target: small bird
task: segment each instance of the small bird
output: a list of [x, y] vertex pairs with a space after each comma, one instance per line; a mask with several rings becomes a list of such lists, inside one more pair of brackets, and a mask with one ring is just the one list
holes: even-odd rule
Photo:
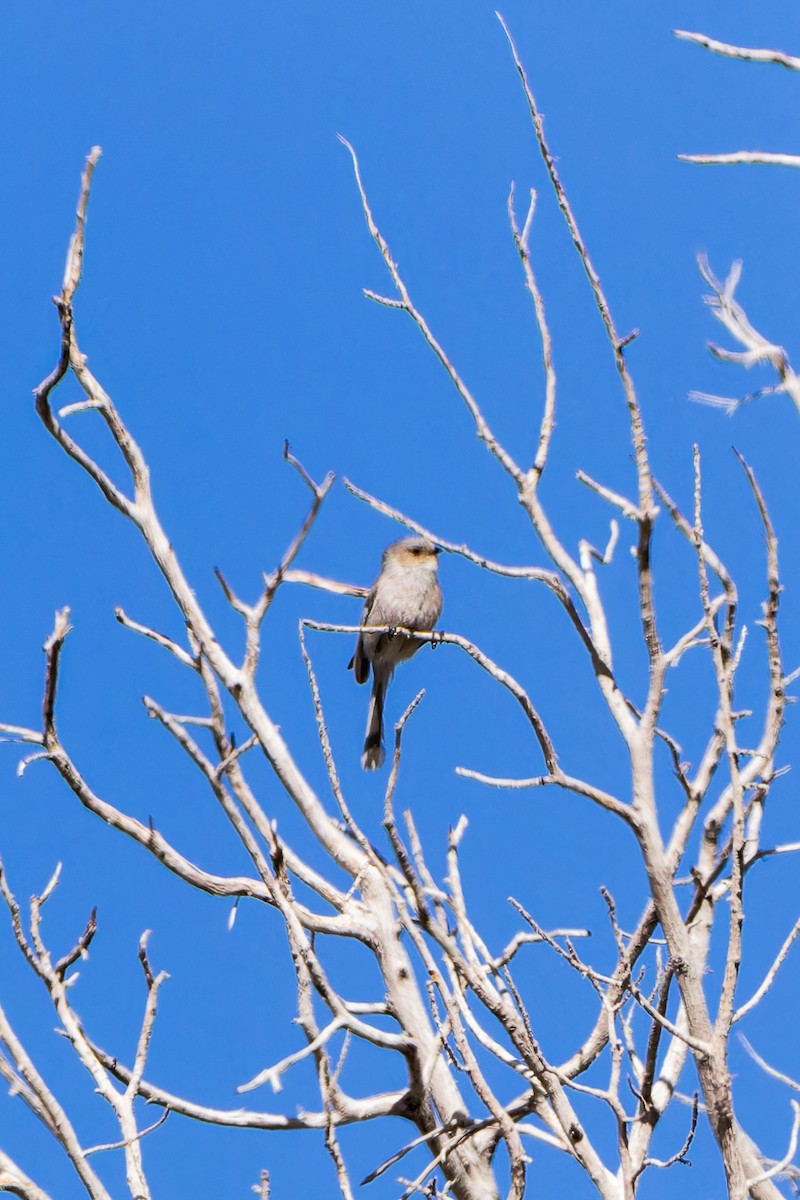
[[[390, 544], [383, 553], [380, 572], [367, 597], [361, 621], [362, 626], [400, 627], [423, 632], [431, 632], [442, 611], [442, 596], [437, 577], [439, 548], [424, 537], [408, 537]], [[367, 682], [372, 667], [373, 682], [362, 761], [364, 770], [375, 770], [382, 766], [385, 756], [383, 741], [383, 711], [385, 695], [397, 664], [412, 657], [423, 643], [418, 639], [403, 634], [363, 632], [359, 634], [355, 653], [347, 669], [353, 669], [358, 684]]]

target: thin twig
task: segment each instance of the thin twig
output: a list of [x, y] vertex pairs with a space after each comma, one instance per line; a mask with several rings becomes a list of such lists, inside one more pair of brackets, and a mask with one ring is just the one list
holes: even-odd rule
[[[386, 241], [375, 222], [361, 177], [357, 155], [352, 145], [341, 135], [337, 135], [351, 156], [356, 182], [369, 232], [379, 249], [400, 298], [397, 302], [388, 301], [388, 306], [399, 308], [408, 313], [419, 329], [428, 345], [440, 362], [470, 413], [478, 436], [511, 477], [517, 482], [521, 481], [523, 474], [518, 466], [496, 438], [485, 419], [477, 402], [432, 332], [425, 319], [413, 303]], [[386, 299], [368, 291], [369, 298], [387, 306]]]
[[782, 66], [791, 70], [800, 71], [800, 58], [788, 55], [780, 51], [765, 49], [752, 49], [718, 41], [703, 34], [681, 30], [673, 30], [673, 35], [678, 39], [693, 43], [719, 55], [749, 62], [768, 63]]
[[792, 945], [800, 933], [800, 918], [798, 918], [782, 945], [772, 964], [766, 974], [762, 982], [752, 997], [738, 1008], [733, 1015], [733, 1023], [737, 1022], [756, 1006], [769, 990], [773, 983], [781, 966], [785, 960]]
[[794, 168], [800, 167], [800, 156], [783, 153], [774, 153], [759, 151], [740, 151], [731, 153], [709, 154], [680, 154], [676, 156], [678, 160], [698, 165], [757, 165], [778, 166]]

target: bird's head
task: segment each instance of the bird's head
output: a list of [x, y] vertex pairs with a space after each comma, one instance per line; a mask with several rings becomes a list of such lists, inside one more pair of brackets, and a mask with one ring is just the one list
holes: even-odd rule
[[408, 537], [393, 543], [384, 550], [382, 569], [417, 570], [423, 570], [436, 571], [440, 549], [427, 539], [420, 537]]

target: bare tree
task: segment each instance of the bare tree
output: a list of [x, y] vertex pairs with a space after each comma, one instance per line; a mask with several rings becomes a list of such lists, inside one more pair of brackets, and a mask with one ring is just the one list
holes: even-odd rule
[[[467, 764], [459, 773], [487, 787], [572, 793], [597, 809], [636, 847], [648, 885], [636, 927], [625, 929], [610, 891], [603, 892], [616, 956], [602, 965], [578, 948], [585, 929], [547, 929], [517, 900], [518, 929], [504, 949], [491, 949], [472, 915], [459, 864], [464, 818], [450, 830], [445, 878], [437, 878], [410, 811], [395, 813], [405, 734], [419, 695], [398, 721], [383, 810], [384, 843], [376, 846], [352, 814], [339, 776], [306, 633], [354, 635], [359, 626], [303, 621], [299, 636], [328, 775], [329, 797], [314, 792], [258, 684], [263, 629], [278, 590], [289, 584], [360, 598], [366, 589], [294, 567], [334, 480], [314, 481], [286, 445], [285, 457], [311, 494], [307, 515], [253, 601], [242, 599], [220, 572], [223, 593], [242, 623], [246, 649], [238, 659], [223, 647], [181, 567], [155, 506], [147, 461], [114, 402], [89, 369], [77, 338], [74, 303], [82, 271], [87, 204], [99, 148], [87, 160], [58, 309], [61, 337], [57, 366], [36, 390], [36, 409], [47, 432], [140, 534], [186, 626], [181, 643], [118, 609], [117, 620], [133, 634], [153, 641], [193, 676], [204, 713], [179, 716], [146, 697], [147, 712], [166, 729], [203, 779], [253, 866], [250, 876], [215, 875], [189, 859], [178, 845], [97, 794], [57, 730], [58, 688], [70, 611], [59, 612], [47, 644], [41, 727], [0, 726], [5, 737], [31, 748], [20, 769], [46, 760], [84, 808], [140, 846], [187, 885], [217, 897], [247, 897], [265, 906], [264, 919], [282, 921], [296, 977], [296, 1021], [304, 1040], [298, 1050], [257, 1073], [241, 1090], [273, 1085], [304, 1060], [315, 1067], [317, 1099], [300, 1113], [203, 1106], [148, 1079], [147, 1056], [163, 974], [153, 971], [144, 935], [139, 948], [146, 998], [135, 1056], [126, 1064], [113, 1047], [100, 1047], [75, 1011], [69, 992], [77, 963], [90, 957], [95, 919], [56, 961], [43, 934], [42, 912], [58, 881], [55, 875], [24, 915], [3, 872], [0, 882], [16, 943], [51, 999], [61, 1031], [119, 1124], [117, 1141], [87, 1147], [0, 1008], [0, 1073], [62, 1146], [88, 1196], [109, 1195], [91, 1160], [99, 1151], [123, 1153], [130, 1197], [150, 1197], [143, 1143], [168, 1116], [263, 1131], [318, 1130], [330, 1154], [340, 1194], [347, 1200], [355, 1194], [339, 1130], [389, 1117], [405, 1118], [413, 1135], [363, 1181], [393, 1172], [403, 1196], [449, 1194], [463, 1200], [525, 1195], [533, 1147], [568, 1158], [605, 1200], [631, 1200], [649, 1169], [685, 1164], [698, 1121], [712, 1131], [732, 1200], [777, 1198], [776, 1178], [792, 1168], [800, 1123], [796, 1102], [785, 1155], [769, 1160], [740, 1125], [728, 1054], [734, 1027], [765, 998], [800, 928], [794, 923], [754, 995], [739, 995], [746, 880], [756, 862], [799, 848], [763, 842], [764, 813], [780, 770], [777, 755], [789, 684], [778, 635], [780, 585], [777, 541], [758, 482], [742, 458], [742, 476], [759, 516], [765, 550], [759, 640], [767, 686], [755, 744], [743, 744], [736, 682], [746, 643], [736, 584], [705, 534], [701, 458], [694, 448], [694, 507], [685, 514], [652, 473], [640, 401], [625, 352], [637, 333], [620, 333], [560, 178], [523, 65], [506, 31], [545, 167], [604, 327], [627, 412], [633, 463], [631, 495], [622, 495], [580, 471], [578, 479], [611, 508], [610, 540], [602, 551], [583, 539], [575, 555], [559, 534], [540, 487], [554, 438], [557, 391], [555, 353], [530, 251], [537, 199], [533, 191], [520, 224], [511, 192], [507, 214], [541, 343], [545, 386], [538, 431], [528, 462], [519, 462], [493, 432], [485, 414], [412, 297], [369, 203], [355, 151], [346, 141], [368, 229], [385, 264], [393, 294], [365, 293], [374, 303], [409, 316], [449, 378], [484, 445], [511, 484], [541, 546], [537, 566], [504, 566], [349, 483], [351, 494], [480, 570], [545, 585], [573, 633], [627, 756], [627, 778], [616, 794], [569, 771], [570, 745], [558, 745], [524, 683], [459, 633], [434, 631], [422, 638], [462, 652], [522, 709], [542, 766], [532, 778], [494, 778]], [[570, 967], [576, 987], [595, 996], [595, 1020], [558, 1061], [543, 1041], [515, 973], [518, 951], [536, 942]], [[621, 519], [632, 523], [637, 606], [648, 672], [642, 700], [629, 695], [621, 679], [599, 572], [612, 562]], [[701, 656], [714, 687], [701, 759], [690, 765], [663, 716], [667, 681], [689, 656]], [[665, 643], [651, 554], [655, 528], [681, 539], [695, 573], [694, 620], [676, 640]], [[769, 357], [795, 401], [796, 380], [784, 356], [768, 354], [733, 299], [733, 283], [721, 287], [708, 271], [715, 313], [749, 353]], [[265, 799], [250, 782], [249, 762], [260, 754], [302, 818], [305, 839], [295, 844], [278, 833]], [[331, 970], [340, 938], [355, 943], [378, 968], [383, 994], [349, 995], [334, 983]], [[72, 430], [98, 416], [110, 433], [125, 469], [120, 486]], [[0, 1155], [0, 1190], [42, 1200], [43, 1190], [3, 1151]], [[354, 1095], [347, 1052], [356, 1041], [372, 1053], [375, 1091]], [[673, 1105], [684, 1115], [681, 1140], [663, 1149], [662, 1120]], [[81, 401], [54, 409], [55, 390], [71, 374], [84, 392]], [[666, 804], [656, 775], [662, 754], [671, 762], [671, 794]], [[709, 981], [712, 940], [723, 946], [722, 980]], [[389, 1059], [403, 1063], [403, 1086], [388, 1091]], [[231, 732], [232, 710], [251, 733], [238, 745]], [[613, 1125], [613, 1140], [597, 1134], [596, 1112]], [[423, 1167], [407, 1173], [406, 1162], [422, 1148]]]

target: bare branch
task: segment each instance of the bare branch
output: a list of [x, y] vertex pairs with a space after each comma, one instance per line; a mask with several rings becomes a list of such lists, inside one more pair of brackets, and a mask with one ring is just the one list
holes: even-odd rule
[[43, 719], [44, 741], [47, 748], [56, 735], [54, 712], [60, 654], [65, 640], [72, 628], [69, 624], [70, 608], [65, 608], [56, 613], [54, 630], [43, 646], [47, 659], [43, 705]]
[[698, 154], [694, 155], [682, 154], [677, 155], [678, 160], [699, 165], [764, 165], [790, 167], [796, 168], [800, 166], [800, 156], [782, 153], [773, 153], [758, 151], [740, 151], [731, 153], [709, 154]]
[[118, 1141], [113, 1143], [100, 1144], [86, 1149], [85, 1153], [87, 1157], [94, 1154], [121, 1149], [126, 1149], [135, 1141], [140, 1141], [165, 1123], [169, 1116], [171, 1110], [166, 1109], [158, 1119], [146, 1128], [140, 1131], [130, 1139]]
[[747, 1187], [751, 1189], [764, 1182], [782, 1173], [793, 1160], [797, 1149], [798, 1139], [800, 1132], [800, 1104], [792, 1099], [791, 1104], [794, 1115], [793, 1123], [788, 1148], [784, 1158], [770, 1167], [766, 1170], [747, 1181]]
[[546, 381], [545, 400], [539, 435], [538, 446], [531, 471], [534, 479], [540, 478], [547, 461], [551, 439], [555, 428], [556, 374], [553, 363], [552, 340], [547, 322], [543, 297], [538, 287], [532, 265], [530, 253], [529, 238], [535, 212], [536, 192], [531, 188], [528, 213], [522, 231], [518, 226], [514, 210], [514, 189], [512, 184], [508, 200], [508, 213], [514, 241], [522, 263], [526, 281], [526, 286], [532, 297], [542, 346], [542, 355]]
[[369, 588], [358, 585], [345, 583], [327, 578], [306, 570], [290, 569], [283, 572], [283, 582], [304, 585], [338, 595], [364, 599], [369, 592]]
[[[351, 156], [356, 182], [369, 232], [379, 249], [394, 284], [400, 296], [400, 301], [394, 305], [408, 313], [421, 332], [426, 342], [440, 362], [465, 404], [474, 422], [477, 435], [510, 476], [519, 483], [522, 478], [522, 471], [496, 439], [484, 417], [477, 402], [433, 334], [421, 313], [414, 305], [389, 248], [374, 219], [361, 178], [358, 160], [353, 146], [340, 134], [339, 139]], [[379, 299], [370, 293], [370, 298]]]
[[[227, 1127], [269, 1130], [324, 1130], [329, 1116], [324, 1112], [303, 1112], [295, 1117], [242, 1109], [219, 1109], [197, 1104], [141, 1079], [138, 1085], [138, 1095], [150, 1103], [203, 1123]], [[334, 1120], [338, 1125], [346, 1125], [401, 1113], [406, 1092], [399, 1090], [361, 1099], [344, 1097], [339, 1093]], [[93, 1051], [106, 1070], [123, 1084], [129, 1084], [133, 1073], [117, 1059], [93, 1044]]]
[[61, 300], [63, 304], [71, 304], [81, 279], [84, 252], [86, 219], [93, 172], [102, 154], [100, 146], [94, 146], [87, 157], [81, 181], [81, 189], [76, 214], [76, 228], [70, 241], [63, 280]]
[[800, 1082], [795, 1081], [793, 1078], [771, 1066], [756, 1052], [745, 1035], [739, 1033], [739, 1039], [745, 1050], [764, 1071], [773, 1078], [783, 1083], [795, 1091], [800, 1092]]
[[677, 1153], [666, 1160], [661, 1160], [649, 1157], [644, 1161], [644, 1166], [653, 1166], [665, 1169], [677, 1163], [685, 1165], [692, 1165], [685, 1157], [695, 1136], [699, 1106], [698, 1102], [699, 1097], [696, 1091], [693, 1100], [690, 1128], [683, 1144]]
[[788, 55], [782, 52], [766, 49], [751, 49], [717, 41], [701, 33], [696, 33], [683, 30], [673, 30], [673, 35], [678, 39], [693, 43], [719, 55], [750, 62], [767, 63], [779, 65], [791, 70], [800, 71], [800, 58]]
[[197, 660], [189, 654], [173, 640], [149, 627], [140, 624], [129, 618], [121, 607], [116, 607], [115, 616], [118, 623], [127, 629], [140, 634], [166, 649], [183, 665], [193, 670], [198, 670]]
[[[102, 1183], [86, 1161], [86, 1154], [64, 1108], [35, 1065], [31, 1057], [13, 1030], [4, 1010], [0, 1006], [0, 1046], [8, 1055], [14, 1069], [0, 1054], [0, 1072], [39, 1118], [61, 1146], [91, 1200], [111, 1200]], [[62, 1021], [68, 1030], [71, 1016], [62, 979], [53, 969], [39, 932], [39, 915], [44, 895], [31, 900], [32, 946], [25, 939], [19, 918], [19, 909], [3, 873], [2, 880], [2, 895], [12, 915], [12, 923], [17, 941], [26, 958], [46, 985]], [[17, 1074], [21, 1085], [15, 1086]], [[91, 1065], [84, 1059], [84, 1066]]]
[[776, 957], [760, 985], [751, 998], [737, 1009], [733, 1016], [733, 1023], [737, 1022], [757, 1005], [772, 986], [779, 970], [786, 958], [791, 947], [800, 933], [800, 918], [798, 918], [782, 945]]
[[368, 493], [345, 478], [343, 482], [346, 489], [355, 497], [389, 518], [401, 524], [419, 536], [424, 537], [445, 551], [457, 555], [490, 572], [508, 578], [539, 580], [550, 585], [557, 578], [552, 570], [535, 567], [516, 567], [496, 563], [472, 550], [465, 544], [457, 544], [444, 539], [400, 511]]
[[[715, 277], [705, 256], [699, 256], [698, 265], [702, 277], [712, 290], [712, 294], [703, 298], [716, 318], [722, 324], [734, 340], [745, 349], [741, 352], [728, 351], [712, 345], [709, 349], [720, 359], [749, 367], [759, 362], [765, 362], [772, 366], [781, 381], [776, 390], [786, 392], [800, 411], [800, 380], [793, 370], [785, 350], [767, 340], [752, 326], [744, 310], [735, 298], [735, 291], [741, 276], [741, 262], [734, 263], [724, 285]], [[799, 157], [794, 165], [800, 165]]]
[[565, 929], [557, 929], [539, 933], [535, 932], [529, 933], [518, 932], [499, 955], [491, 961], [491, 965], [494, 970], [499, 971], [513, 959], [517, 952], [523, 945], [532, 944], [548, 943], [558, 938], [586, 938], [591, 936], [591, 931], [587, 929], [567, 928]]
[[314, 1038], [298, 1051], [285, 1057], [278, 1063], [261, 1071], [251, 1079], [237, 1087], [237, 1092], [242, 1093], [254, 1090], [268, 1083], [275, 1093], [281, 1092], [282, 1088], [281, 1076], [294, 1065], [315, 1054], [318, 1049], [326, 1045], [333, 1036], [343, 1028], [344, 1023], [342, 1018], [335, 1018]]
[[624, 356], [624, 348], [630, 340], [618, 334], [601, 283], [580, 232], [558, 172], [555, 159], [545, 138], [543, 121], [511, 34], [502, 16], [497, 13], [510, 46], [517, 71], [525, 94], [539, 147], [560, 208], [585, 271], [614, 353], [615, 362], [624, 390], [628, 409], [640, 488], [639, 506], [643, 514], [649, 513], [652, 505], [650, 477], [643, 426], [633, 384]]
[[497, 788], [514, 789], [522, 789], [555, 786], [582, 796], [620, 817], [630, 824], [634, 822], [634, 814], [632, 808], [615, 797], [599, 788], [556, 770], [549, 775], [525, 779], [506, 779], [493, 777], [466, 768], [456, 767], [456, 774]]
[[641, 519], [641, 513], [639, 508], [626, 498], [594, 480], [581, 470], [576, 473], [576, 479], [609, 503], [618, 508], [624, 517], [637, 521]]
[[18, 1197], [22, 1200], [52, 1200], [49, 1194], [39, 1187], [4, 1151], [0, 1150], [0, 1192], [8, 1193]]
[[97, 931], [97, 910], [95, 906], [90, 914], [83, 932], [72, 949], [55, 964], [54, 970], [56, 975], [63, 980], [67, 970], [80, 958], [85, 959], [88, 955], [88, 951]]
[[0, 723], [0, 741], [6, 741], [16, 743], [23, 743], [41, 745], [43, 744], [43, 735], [36, 731], [24, 727]]

